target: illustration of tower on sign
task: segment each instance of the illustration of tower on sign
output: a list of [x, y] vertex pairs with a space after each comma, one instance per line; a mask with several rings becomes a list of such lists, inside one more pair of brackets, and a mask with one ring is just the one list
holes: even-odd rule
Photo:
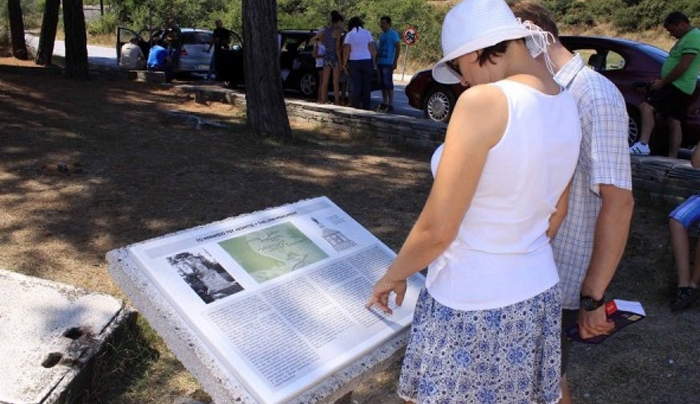
[[323, 238], [337, 251], [342, 251], [353, 247], [357, 245], [354, 241], [350, 239], [341, 232], [337, 230], [325, 227], [320, 221], [313, 217], [310, 219], [317, 224], [321, 228], [323, 232]]

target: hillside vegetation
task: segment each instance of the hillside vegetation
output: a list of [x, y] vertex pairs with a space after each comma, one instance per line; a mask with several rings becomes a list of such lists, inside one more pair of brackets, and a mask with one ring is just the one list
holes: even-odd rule
[[[376, 34], [380, 32], [378, 25], [379, 18], [384, 15], [392, 16], [394, 28], [400, 33], [410, 25], [418, 29], [419, 41], [409, 49], [409, 65], [420, 67], [432, 64], [441, 57], [440, 36], [441, 24], [445, 14], [457, 1], [449, 0], [277, 0], [279, 28], [317, 28], [326, 25], [330, 10], [338, 10], [347, 18], [358, 15], [364, 19], [366, 28]], [[583, 34], [617, 36], [647, 42], [668, 50], [674, 41], [661, 26], [664, 18], [671, 11], [680, 10], [689, 16], [694, 25], [700, 25], [700, 0], [541, 0], [553, 12], [563, 34]], [[88, 38], [111, 37], [119, 24], [138, 30], [151, 27], [158, 27], [171, 18], [175, 18], [182, 27], [212, 28], [214, 20], [221, 19], [227, 27], [242, 33], [241, 0], [124, 0], [111, 0], [108, 10], [101, 18], [88, 22]], [[43, 0], [22, 0], [26, 28], [40, 28]], [[4, 13], [7, 2], [0, 2], [0, 12]], [[106, 43], [114, 43], [108, 38]], [[93, 3], [97, 0], [84, 0]]]

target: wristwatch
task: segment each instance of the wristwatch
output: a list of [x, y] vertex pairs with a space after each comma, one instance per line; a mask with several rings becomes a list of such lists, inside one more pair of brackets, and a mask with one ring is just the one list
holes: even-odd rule
[[580, 306], [583, 310], [588, 311], [592, 311], [596, 310], [605, 304], [605, 295], [599, 301], [590, 296], [580, 296]]

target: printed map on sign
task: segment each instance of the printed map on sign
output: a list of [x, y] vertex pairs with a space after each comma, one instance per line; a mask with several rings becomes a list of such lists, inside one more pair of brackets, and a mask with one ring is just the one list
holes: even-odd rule
[[256, 280], [261, 283], [325, 259], [328, 255], [291, 223], [284, 223], [224, 241], [218, 244]]

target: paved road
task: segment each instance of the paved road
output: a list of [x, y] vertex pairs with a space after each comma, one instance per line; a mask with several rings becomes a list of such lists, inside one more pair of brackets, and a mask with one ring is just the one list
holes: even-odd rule
[[[407, 75], [403, 76], [404, 81], [401, 81], [403, 75], [399, 74], [395, 74], [394, 109], [393, 113], [421, 118], [423, 117], [422, 111], [416, 109], [408, 105], [408, 101], [404, 91], [406, 85], [411, 76]], [[89, 64], [106, 68], [117, 68], [116, 51], [116, 47], [109, 47], [89, 45], [87, 47]], [[35, 50], [38, 46], [38, 36], [29, 33], [25, 35], [25, 39], [27, 46]], [[56, 40], [54, 47], [54, 55], [63, 57], [65, 54], [65, 42]], [[379, 105], [382, 101], [381, 92], [376, 91], [372, 93], [372, 105]], [[193, 81], [203, 80], [203, 76], [193, 76]], [[193, 84], [191, 81], [186, 84]]]

